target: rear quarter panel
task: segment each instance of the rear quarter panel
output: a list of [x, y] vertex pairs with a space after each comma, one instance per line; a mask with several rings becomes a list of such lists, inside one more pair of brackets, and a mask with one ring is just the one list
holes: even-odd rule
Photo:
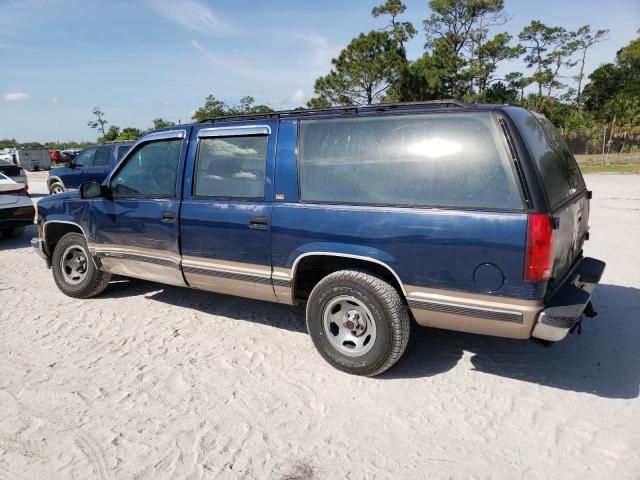
[[407, 291], [431, 288], [486, 295], [474, 279], [474, 273], [479, 266], [488, 263], [495, 265], [502, 273], [505, 283], [491, 295], [524, 299], [540, 299], [544, 293], [544, 284], [523, 282], [523, 274], [527, 224], [526, 212], [497, 212], [434, 208], [413, 208], [312, 204], [299, 202], [297, 175], [297, 123], [293, 120], [283, 120], [280, 124], [275, 184], [276, 198], [272, 215], [272, 258], [274, 270], [285, 272], [292, 267], [299, 256], [311, 252], [333, 252], [370, 257], [386, 264], [395, 271]]

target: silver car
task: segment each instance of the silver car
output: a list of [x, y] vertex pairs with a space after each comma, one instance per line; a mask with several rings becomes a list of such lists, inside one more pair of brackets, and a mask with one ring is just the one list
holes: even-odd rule
[[19, 166], [14, 164], [10, 161], [6, 160], [0, 160], [0, 173], [11, 179], [15, 182], [23, 185], [25, 189], [29, 188], [27, 176], [25, 170]]
[[25, 228], [33, 223], [35, 211], [32, 201], [23, 185], [17, 183], [0, 173], [0, 234], [5, 238], [11, 238], [20, 236], [23, 232]]

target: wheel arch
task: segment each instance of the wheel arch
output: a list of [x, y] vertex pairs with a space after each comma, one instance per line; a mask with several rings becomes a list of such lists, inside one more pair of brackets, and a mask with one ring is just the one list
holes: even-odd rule
[[64, 185], [64, 183], [60, 177], [54, 176], [49, 176], [47, 179], [47, 187], [50, 188], [53, 183], [60, 183], [66, 190], [66, 188]]
[[84, 237], [88, 242], [87, 237], [82, 227], [78, 223], [62, 220], [51, 220], [44, 223], [43, 228], [43, 235], [48, 255], [51, 256], [56, 245], [62, 237], [68, 233], [78, 233], [84, 236]]
[[[406, 302], [407, 293], [399, 275], [389, 264], [373, 257], [346, 253], [314, 251], [301, 254], [294, 260], [291, 270], [291, 298], [295, 301], [305, 299], [313, 288], [324, 277], [339, 270], [348, 269], [366, 270], [381, 277], [393, 286], [399, 293], [402, 299]], [[307, 282], [303, 279], [301, 273], [312, 271], [313, 273]]]

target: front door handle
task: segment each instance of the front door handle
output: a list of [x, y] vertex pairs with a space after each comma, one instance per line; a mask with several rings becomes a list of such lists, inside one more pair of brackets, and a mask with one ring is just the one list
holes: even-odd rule
[[268, 227], [269, 223], [269, 218], [265, 217], [254, 216], [250, 218], [249, 228], [259, 228], [263, 229]]
[[162, 222], [165, 223], [175, 223], [176, 221], [176, 214], [172, 212], [163, 212], [161, 216]]

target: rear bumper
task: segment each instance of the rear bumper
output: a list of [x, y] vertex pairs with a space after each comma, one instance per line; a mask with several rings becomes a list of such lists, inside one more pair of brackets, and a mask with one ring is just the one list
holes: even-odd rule
[[23, 227], [27, 227], [33, 224], [33, 216], [28, 217], [26, 218], [22, 218], [18, 217], [14, 218], [0, 219], [0, 230], [5, 229], [18, 228]]
[[539, 315], [534, 326], [532, 336], [539, 339], [550, 341], [558, 341], [564, 339], [569, 332], [580, 320], [590, 304], [592, 290], [599, 282], [604, 271], [606, 264], [599, 260], [587, 257], [582, 259], [569, 275], [567, 279], [562, 285], [545, 303], [545, 308]]

